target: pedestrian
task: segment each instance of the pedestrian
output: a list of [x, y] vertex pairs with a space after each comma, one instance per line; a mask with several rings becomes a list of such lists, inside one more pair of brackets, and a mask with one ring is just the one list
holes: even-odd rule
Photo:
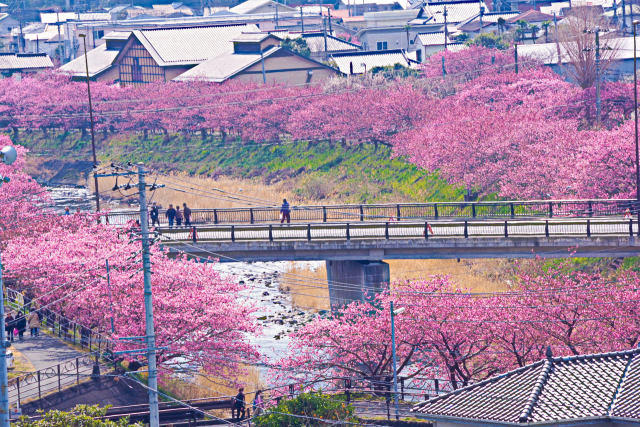
[[26, 329], [27, 323], [27, 321], [23, 313], [18, 313], [18, 314], [15, 320], [15, 324], [18, 331], [19, 340], [23, 340], [24, 333]]
[[176, 216], [176, 210], [174, 209], [172, 204], [170, 204], [165, 214], [167, 218], [169, 224], [169, 228], [172, 228], [174, 223], [174, 220]]
[[179, 206], [176, 206], [176, 215], [175, 213], [176, 226], [179, 227], [182, 225], [183, 215], [181, 211]]
[[187, 205], [186, 203], [183, 203], [183, 207], [184, 225], [187, 226], [191, 226], [191, 215], [192, 211], [191, 210]]
[[160, 226], [159, 217], [159, 209], [156, 203], [154, 202], [150, 211], [151, 226], [153, 227], [156, 223], [159, 227]]
[[5, 325], [6, 339], [12, 342], [14, 341], [14, 332], [15, 324], [14, 319], [11, 313], [9, 312], [6, 317], [5, 320]]
[[64, 215], [66, 216], [70, 215], [70, 210], [69, 206], [66, 206], [64, 209]]
[[252, 408], [253, 412], [252, 412], [254, 417], [259, 416], [262, 412], [264, 405], [262, 396], [262, 392], [261, 390], [257, 390], [253, 401], [253, 406]]
[[289, 224], [290, 222], [290, 206], [286, 199], [283, 199], [283, 203], [282, 203], [280, 211], [281, 213], [281, 223], [284, 223], [285, 219]]
[[28, 321], [28, 325], [30, 329], [30, 336], [33, 337], [37, 337], [39, 332], [40, 324], [40, 318], [37, 312], [36, 311], [32, 311], [29, 316]]
[[245, 401], [244, 388], [239, 388], [239, 392], [235, 397], [233, 402], [232, 411], [232, 419], [234, 419], [234, 411], [235, 409], [237, 419], [244, 419], [245, 413]]

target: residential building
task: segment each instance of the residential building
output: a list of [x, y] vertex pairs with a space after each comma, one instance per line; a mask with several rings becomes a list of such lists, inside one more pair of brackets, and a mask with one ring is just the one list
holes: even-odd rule
[[411, 8], [412, 4], [410, 0], [340, 0], [340, 9], [347, 9], [351, 11], [351, 16], [360, 16], [367, 12], [376, 12], [396, 10], [407, 9]]
[[414, 40], [414, 48], [416, 52], [416, 58], [417, 62], [423, 62], [428, 57], [437, 52], [444, 50], [445, 46], [452, 44], [452, 40], [447, 36], [445, 39], [445, 32], [436, 32], [434, 33], [419, 33]]
[[509, 20], [521, 14], [516, 11], [507, 11], [505, 12], [495, 12], [479, 14], [468, 20], [458, 24], [457, 29], [461, 32], [469, 34], [473, 36], [483, 33], [491, 32], [500, 33], [504, 31], [508, 26]]
[[316, 83], [340, 75], [339, 71], [316, 60], [304, 57], [279, 46], [280, 38], [264, 33], [245, 34], [236, 37], [233, 41], [234, 51], [205, 61], [174, 79], [178, 81], [202, 80], [220, 83], [229, 80], [289, 84], [294, 85]]
[[0, 53], [0, 77], [12, 77], [21, 76], [26, 74], [30, 74], [53, 68], [53, 64], [50, 58], [45, 54], [33, 54], [11, 53]]
[[409, 58], [404, 50], [400, 49], [377, 51], [365, 51], [349, 53], [337, 53], [330, 56], [330, 63], [338, 68], [344, 75], [363, 74], [375, 67], [391, 66], [398, 64], [407, 67], [417, 64]]
[[[232, 40], [244, 32], [259, 32], [257, 26], [244, 24], [151, 29], [131, 31], [126, 41], [122, 44], [122, 33], [117, 33], [102, 46], [87, 52], [100, 65], [93, 69], [95, 79], [107, 81], [116, 80], [125, 85], [150, 83], [156, 81], [169, 81], [208, 59], [232, 52], [234, 48]], [[59, 69], [77, 77], [82, 77], [84, 72], [84, 54]], [[114, 68], [118, 70], [117, 79], [112, 78], [116, 76]]]
[[489, 11], [484, 1], [468, 1], [448, 1], [432, 3], [428, 3], [423, 7], [424, 11], [421, 15], [422, 18], [431, 18], [429, 22], [444, 24], [445, 20], [445, 9], [446, 11], [446, 22], [449, 24], [456, 24], [465, 22]]
[[267, 13], [274, 14], [278, 11], [278, 13], [283, 12], [296, 12], [296, 9], [275, 1], [273, 0], [246, 0], [238, 5], [229, 9], [229, 12], [242, 15]]
[[364, 50], [388, 50], [403, 49], [407, 51], [412, 51], [415, 38], [420, 33], [431, 33], [445, 30], [442, 23], [430, 23], [410, 25], [406, 24], [402, 26], [369, 28], [365, 28], [357, 32], [356, 36], [361, 43]]
[[435, 427], [468, 426], [580, 426], [616, 427], [640, 425], [640, 349], [607, 353], [562, 357], [553, 357], [549, 348], [546, 359], [436, 397], [415, 406], [412, 410], [417, 417], [431, 420]]
[[[569, 77], [566, 67], [572, 67], [570, 59], [565, 50], [562, 44], [550, 43], [538, 43], [534, 44], [518, 45], [518, 52], [519, 58], [523, 61], [530, 59], [540, 62], [550, 67], [556, 72], [560, 73]], [[602, 76], [603, 80], [616, 81], [633, 75], [633, 37], [624, 37], [622, 38], [614, 38], [609, 41], [601, 41], [602, 45], [611, 47], [615, 50], [613, 60]], [[640, 47], [638, 47], [637, 56], [640, 57]], [[558, 50], [560, 50], [560, 55], [561, 61], [558, 60]]]
[[312, 33], [305, 33], [300, 35], [306, 42], [311, 52], [311, 58], [318, 60], [323, 60], [327, 56], [336, 53], [353, 52], [357, 52], [361, 50], [361, 46], [347, 41], [329, 34], [325, 37], [324, 33], [316, 32]]

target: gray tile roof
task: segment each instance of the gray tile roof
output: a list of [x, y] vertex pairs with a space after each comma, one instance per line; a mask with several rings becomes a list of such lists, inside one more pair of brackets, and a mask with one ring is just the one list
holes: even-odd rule
[[53, 64], [50, 58], [47, 54], [27, 54], [5, 53], [0, 53], [0, 70], [20, 70], [37, 69], [52, 68]]
[[[329, 35], [327, 35], [327, 52], [352, 51], [357, 51], [361, 49], [361, 47], [357, 45], [337, 37]], [[321, 33], [306, 33], [302, 35], [312, 53], [313, 52], [324, 52], [324, 35]]]
[[[89, 68], [89, 74], [91, 78], [105, 71], [111, 67], [115, 58], [119, 54], [119, 50], [108, 50], [105, 43], [89, 51], [87, 53], [87, 60]], [[85, 55], [83, 54], [68, 63], [63, 65], [59, 69], [59, 71], [74, 76], [80, 76], [82, 77], [86, 75]]]
[[626, 351], [568, 357], [550, 358], [437, 397], [415, 406], [412, 410], [425, 418], [436, 419], [458, 419], [473, 420], [482, 423], [532, 424], [550, 424], [564, 420], [624, 418], [640, 421], [640, 349]]
[[133, 33], [144, 46], [160, 66], [183, 65], [197, 64], [213, 57], [232, 52], [233, 48], [232, 40], [244, 32], [259, 32], [258, 27], [253, 24], [232, 24], [230, 25], [222, 25], [193, 27], [134, 30]]

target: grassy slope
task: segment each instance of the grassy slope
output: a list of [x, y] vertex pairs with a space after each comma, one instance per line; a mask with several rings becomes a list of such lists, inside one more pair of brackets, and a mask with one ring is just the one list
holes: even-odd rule
[[[391, 151], [387, 146], [376, 149], [373, 145], [345, 146], [338, 144], [296, 142], [274, 145], [222, 143], [210, 138], [203, 142], [199, 136], [194, 137], [153, 135], [145, 140], [141, 135], [115, 135], [104, 139], [101, 133], [98, 138], [98, 153], [103, 162], [120, 161], [143, 162], [164, 171], [181, 171], [193, 174], [224, 175], [240, 178], [257, 178], [269, 183], [283, 181], [289, 183], [301, 199], [339, 198], [351, 202], [396, 201], [461, 200], [462, 190], [449, 184], [435, 175], [424, 171], [400, 159], [391, 159]], [[23, 132], [16, 141], [30, 148], [36, 153], [43, 152], [54, 157], [61, 154], [70, 160], [78, 158], [89, 160], [89, 140], [76, 133], [44, 136], [40, 133], [27, 134]]]

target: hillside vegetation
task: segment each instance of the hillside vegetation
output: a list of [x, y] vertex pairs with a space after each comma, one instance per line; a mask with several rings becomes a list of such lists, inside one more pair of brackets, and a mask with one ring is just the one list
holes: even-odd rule
[[[381, 201], [446, 201], [463, 199], [463, 189], [450, 185], [435, 174], [427, 172], [399, 158], [393, 158], [390, 147], [368, 144], [353, 145], [323, 142], [316, 143], [290, 142], [275, 144], [256, 144], [224, 143], [210, 136], [204, 140], [198, 135], [158, 135], [126, 134], [104, 135], [100, 133], [97, 139], [98, 156], [102, 163], [119, 162], [142, 162], [162, 173], [176, 172], [215, 177], [221, 176], [256, 180], [268, 185], [286, 183], [297, 199], [319, 201], [329, 199], [355, 203]], [[36, 159], [30, 171], [41, 179], [57, 182], [73, 182], [78, 175], [78, 166], [86, 175], [90, 170], [90, 137], [79, 132], [66, 132], [54, 134], [50, 131], [46, 135], [40, 132], [21, 132], [16, 142], [31, 149]], [[56, 157], [64, 157], [65, 162], [50, 161]]]

